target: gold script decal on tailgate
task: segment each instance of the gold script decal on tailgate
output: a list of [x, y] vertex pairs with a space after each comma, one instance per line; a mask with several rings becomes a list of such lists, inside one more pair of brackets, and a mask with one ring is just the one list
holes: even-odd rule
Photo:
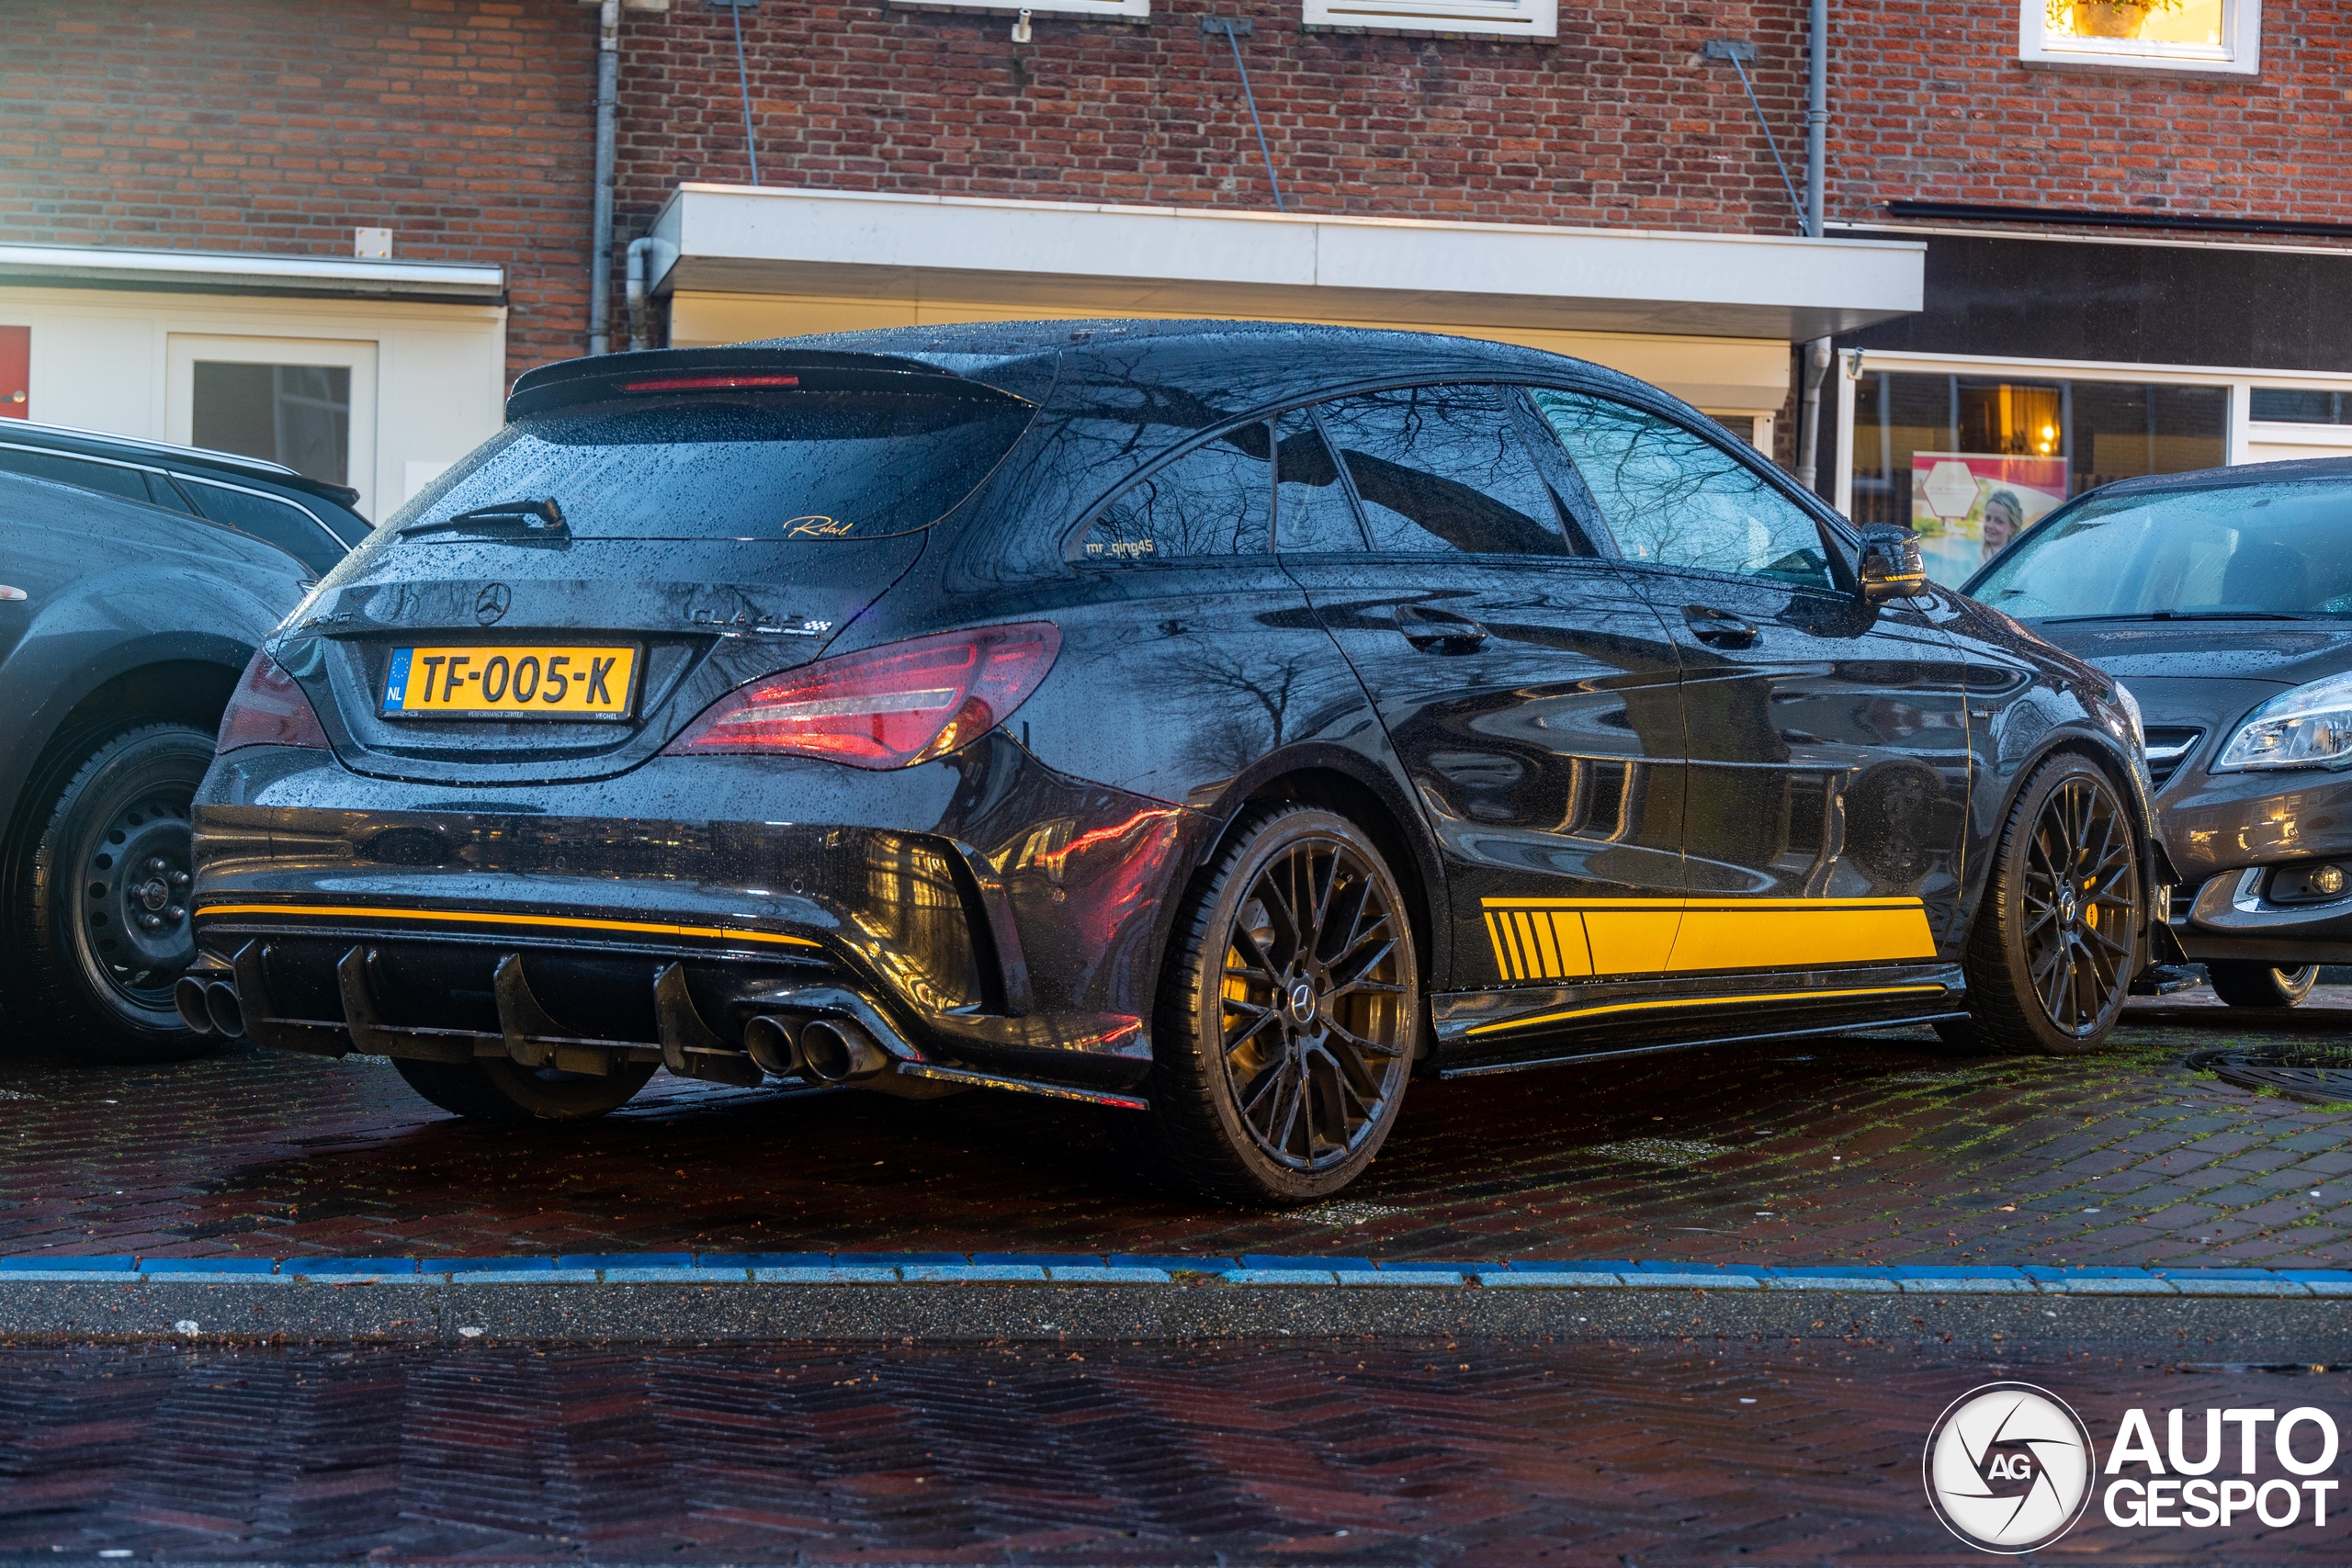
[[629, 714], [639, 650], [630, 646], [516, 646], [419, 647], [395, 649], [388, 673], [382, 710], [389, 716], [431, 715], [443, 717], [621, 719]]

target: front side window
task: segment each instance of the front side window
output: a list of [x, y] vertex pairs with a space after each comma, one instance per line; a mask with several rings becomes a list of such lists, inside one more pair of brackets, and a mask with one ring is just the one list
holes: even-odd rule
[[1117, 495], [1096, 519], [1079, 547], [1079, 559], [1091, 563], [1137, 562], [1264, 554], [1268, 552], [1274, 486], [1271, 429], [1265, 421], [1253, 421], [1228, 431], [1158, 469]]
[[1323, 419], [1361, 502], [1373, 549], [1385, 553], [1563, 556], [1572, 553], [1560, 526], [1559, 507], [1522, 442], [1507, 402], [1489, 386], [1457, 385], [1404, 389], [1337, 399], [1321, 406]]
[[1819, 529], [1812, 518], [1754, 468], [1700, 434], [1666, 418], [1607, 398], [1575, 392], [1535, 390], [1532, 398], [1569, 455], [1626, 558], [1664, 566], [1773, 580], [1809, 588], [1835, 587]]
[[2253, 74], [2258, 70], [2260, 0], [2019, 0], [2020, 59], [2032, 63], [2075, 63], [2108, 69], [2149, 69]]

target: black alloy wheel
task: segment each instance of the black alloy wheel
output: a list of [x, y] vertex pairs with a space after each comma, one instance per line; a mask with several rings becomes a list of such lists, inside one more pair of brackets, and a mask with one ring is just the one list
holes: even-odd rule
[[21, 855], [7, 907], [10, 1010], [31, 1026], [31, 1043], [62, 1047], [86, 1059], [115, 1062], [164, 1062], [199, 1054], [213, 1043], [186, 1029], [173, 1002], [173, 986], [198, 955], [187, 905], [193, 874], [191, 804], [213, 752], [210, 736], [177, 724], [153, 724], [112, 734], [86, 734], [65, 747], [40, 782], [50, 810], [28, 857]]
[[2309, 995], [2318, 980], [2319, 965], [2283, 967], [2251, 962], [2216, 962], [2208, 964], [2209, 978], [2217, 996], [2227, 1005], [2235, 1008], [2290, 1008], [2301, 1004]]
[[1248, 820], [1204, 879], [1182, 924], [1163, 1004], [1151, 1101], [1175, 1168], [1195, 1187], [1238, 1202], [1292, 1203], [1329, 1197], [1360, 1175], [1393, 1126], [1412, 1066], [1420, 1006], [1416, 954], [1401, 889], [1376, 848], [1351, 821], [1317, 807], [1278, 807]]
[[1974, 1049], [2022, 1049], [2064, 1055], [2097, 1050], [2118, 1020], [2137, 966], [2142, 907], [2138, 829], [2109, 778], [2087, 759], [2062, 754], [2036, 771], [2012, 808], [1966, 953], [1971, 1017], [1963, 1023], [1937, 1026], [1948, 1043]]

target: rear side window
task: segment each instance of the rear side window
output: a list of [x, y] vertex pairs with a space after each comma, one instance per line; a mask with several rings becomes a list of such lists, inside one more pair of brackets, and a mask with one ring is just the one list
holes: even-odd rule
[[1819, 529], [1812, 518], [1759, 474], [1720, 446], [1662, 416], [1599, 395], [1535, 389], [1532, 400], [1562, 441], [1626, 558], [1830, 590], [1834, 585]]
[[575, 536], [641, 538], [866, 538], [924, 528], [955, 508], [989, 475], [1025, 429], [1033, 410], [1017, 399], [977, 386], [969, 390], [809, 390], [737, 395], [726, 400], [664, 400], [599, 404], [523, 417], [423, 491], [379, 530], [388, 532], [508, 502], [554, 500]]
[[1081, 541], [1079, 558], [1090, 562], [1159, 560], [1263, 554], [1269, 550], [1273, 488], [1271, 434], [1267, 422], [1254, 421], [1227, 432], [1130, 486], [1107, 505]]
[[151, 497], [144, 474], [140, 469], [51, 453], [31, 451], [12, 447], [0, 447], [0, 468], [149, 504]]
[[1296, 553], [1361, 551], [1364, 543], [1346, 486], [1310, 412], [1303, 409], [1284, 413], [1275, 423], [1277, 444], [1276, 544], [1280, 550]]
[[1572, 553], [1560, 526], [1558, 507], [1522, 442], [1509, 408], [1491, 388], [1476, 384], [1405, 389], [1338, 399], [1321, 405], [1322, 417], [1363, 506], [1364, 521], [1374, 551], [1417, 554], [1452, 553], [1561, 556]]
[[262, 540], [302, 561], [313, 572], [323, 576], [347, 553], [344, 546], [306, 512], [288, 502], [245, 491], [235, 490], [182, 474], [177, 477], [204, 517]]

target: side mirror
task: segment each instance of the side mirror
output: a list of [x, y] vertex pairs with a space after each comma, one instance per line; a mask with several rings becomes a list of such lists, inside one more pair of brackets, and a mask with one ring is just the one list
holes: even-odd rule
[[1863, 601], [1874, 608], [1924, 592], [1928, 584], [1915, 531], [1894, 525], [1874, 525], [1861, 529], [1858, 574]]

